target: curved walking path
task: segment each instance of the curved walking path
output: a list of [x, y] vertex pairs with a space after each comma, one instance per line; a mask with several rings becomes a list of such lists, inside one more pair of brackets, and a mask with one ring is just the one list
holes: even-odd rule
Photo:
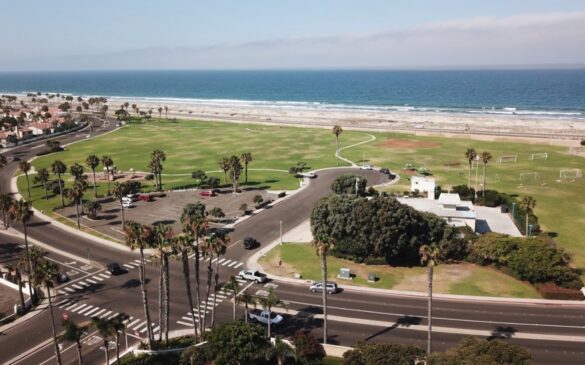
[[347, 149], [361, 145], [372, 142], [376, 140], [375, 136], [370, 134], [366, 134], [371, 138], [368, 140], [364, 141], [348, 146], [343, 147], [337, 150], [335, 154], [336, 158], [348, 163], [353, 167], [357, 167], [358, 165], [354, 162], [348, 159], [341, 156], [340, 152]]

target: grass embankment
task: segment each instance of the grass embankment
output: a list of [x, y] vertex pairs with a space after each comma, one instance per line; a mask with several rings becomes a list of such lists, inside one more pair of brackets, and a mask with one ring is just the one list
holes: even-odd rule
[[[531, 286], [515, 279], [494, 269], [467, 264], [438, 265], [435, 270], [434, 283], [434, 291], [438, 293], [468, 295], [531, 298], [540, 298], [538, 292]], [[328, 278], [337, 282], [343, 286], [345, 281], [336, 277], [342, 267], [350, 269], [352, 273], [356, 275], [354, 279], [346, 284], [379, 288], [425, 292], [427, 288], [425, 267], [393, 267], [386, 265], [364, 265], [328, 256]], [[320, 258], [315, 254], [315, 250], [310, 244], [296, 244], [292, 243], [276, 247], [267, 254], [260, 262], [267, 272], [290, 277], [299, 272], [304, 280], [321, 280], [321, 273]], [[366, 281], [369, 273], [375, 273], [379, 279], [376, 283]], [[279, 261], [283, 261], [279, 267]]]
[[[537, 202], [535, 212], [543, 229], [558, 235], [555, 240], [573, 256], [573, 263], [578, 267], [585, 268], [585, 239], [581, 233], [581, 228], [585, 223], [585, 178], [570, 180], [559, 180], [560, 169], [579, 168], [585, 170], [585, 158], [568, 154], [568, 148], [549, 145], [498, 141], [494, 142], [454, 138], [419, 136], [391, 133], [379, 133], [377, 141], [344, 151], [343, 156], [355, 161], [361, 161], [363, 152], [369, 163], [390, 168], [401, 175], [402, 181], [395, 186], [388, 187], [390, 191], [400, 192], [411, 189], [408, 177], [401, 169], [408, 163], [428, 168], [439, 185], [445, 188], [456, 185], [467, 184], [468, 176], [468, 163], [464, 155], [467, 148], [474, 148], [479, 154], [484, 151], [490, 152], [493, 156], [487, 167], [487, 188], [522, 197], [528, 195], [533, 196]], [[504, 155], [517, 155], [517, 162], [499, 163], [498, 158]], [[548, 152], [548, 160], [529, 160], [530, 154]], [[524, 182], [520, 180], [520, 173], [537, 173], [537, 180], [528, 175], [524, 176]], [[483, 166], [481, 163], [478, 172], [478, 186], [481, 186]], [[472, 173], [472, 185], [475, 185], [475, 168]]]

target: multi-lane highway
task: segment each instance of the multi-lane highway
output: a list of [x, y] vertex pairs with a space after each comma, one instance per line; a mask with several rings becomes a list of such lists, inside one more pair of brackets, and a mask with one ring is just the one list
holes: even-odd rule
[[[582, 349], [585, 341], [585, 307], [581, 305], [502, 303], [459, 298], [453, 299], [437, 298], [434, 302], [435, 349], [440, 350], [454, 345], [466, 334], [499, 337], [510, 337], [510, 341], [529, 347], [539, 364], [581, 364], [585, 362], [585, 353]], [[128, 325], [131, 343], [145, 336], [146, 324], [138, 285], [137, 254], [107, 246], [90, 239], [83, 238], [35, 217], [28, 231], [31, 238], [69, 254], [64, 257], [54, 253], [49, 255], [71, 273], [71, 281], [57, 288], [56, 311], [58, 319], [65, 315], [77, 321], [87, 321], [92, 316], [110, 317], [122, 312], [131, 316]], [[339, 294], [333, 295], [329, 299], [330, 342], [349, 346], [359, 340], [413, 343], [425, 348], [426, 298], [417, 296], [375, 293], [356, 289], [348, 289]], [[281, 220], [285, 232], [306, 220], [316, 201], [330, 193], [330, 183], [334, 178], [349, 169], [332, 169], [319, 172], [319, 177], [311, 181], [308, 187], [269, 209], [236, 225], [231, 235], [232, 245], [220, 261], [221, 277], [223, 281], [244, 267], [251, 252], [244, 250], [240, 242], [246, 236], [253, 236], [265, 245], [278, 237]], [[46, 311], [0, 335], [0, 362], [12, 364], [33, 364], [54, 363], [48, 316]], [[269, 283], [275, 286], [279, 296], [288, 303], [287, 321], [283, 327], [275, 330], [289, 335], [299, 328], [311, 329], [316, 336], [320, 336], [320, 296], [309, 292], [306, 285], [275, 281]], [[188, 330], [192, 327], [180, 263], [171, 262], [171, 330]], [[101, 343], [95, 333], [90, 332], [84, 340], [85, 363], [100, 363], [103, 359]], [[147, 273], [152, 319], [157, 323], [157, 267], [148, 264]], [[219, 321], [231, 319], [231, 304], [228, 296], [221, 295], [216, 310]], [[128, 268], [128, 273], [120, 276], [109, 276], [102, 267], [113, 260]], [[9, 152], [23, 159], [30, 158], [39, 150], [33, 145], [26, 145]], [[5, 190], [17, 166], [13, 161], [1, 171], [0, 183]], [[370, 183], [381, 183], [385, 177], [374, 171], [351, 169], [353, 173], [365, 176]], [[21, 240], [2, 233], [0, 244], [22, 245]], [[75, 362], [75, 349], [65, 345], [64, 360]], [[80, 135], [60, 138], [65, 143], [85, 137]], [[261, 285], [251, 285], [252, 293], [266, 289]], [[100, 127], [96, 133], [103, 133], [112, 128]], [[88, 253], [93, 264], [85, 263]], [[206, 296], [202, 289], [202, 300]], [[238, 315], [243, 315], [241, 307]]]

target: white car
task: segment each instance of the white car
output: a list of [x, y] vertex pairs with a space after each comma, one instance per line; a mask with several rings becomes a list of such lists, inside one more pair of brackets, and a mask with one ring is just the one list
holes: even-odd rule
[[264, 283], [267, 279], [267, 278], [266, 274], [259, 272], [261, 271], [249, 269], [246, 269], [239, 272], [238, 276], [242, 279], [253, 281], [257, 283]]
[[300, 174], [304, 177], [312, 179], [318, 177], [316, 176], [318, 175], [313, 172], [308, 172], [306, 173], [305, 173]]
[[267, 311], [262, 311], [257, 309], [249, 312], [249, 317], [251, 321], [255, 321], [260, 323], [267, 324], [269, 320], [271, 325], [277, 325], [283, 322], [284, 318], [280, 315], [274, 312], [270, 313]]
[[365, 170], [372, 170], [373, 168], [373, 166], [368, 164], [369, 165], [364, 165], [360, 166], [360, 169]]

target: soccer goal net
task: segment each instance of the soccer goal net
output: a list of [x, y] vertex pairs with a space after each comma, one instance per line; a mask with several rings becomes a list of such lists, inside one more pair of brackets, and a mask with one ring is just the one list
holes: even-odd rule
[[585, 146], [579, 146], [577, 147], [570, 147], [569, 149], [569, 153], [571, 154], [575, 154], [584, 153], [585, 151]]
[[531, 161], [538, 160], [547, 160], [548, 158], [548, 153], [544, 152], [546, 153], [534, 153], [529, 156], [529, 160]]
[[500, 164], [501, 163], [507, 163], [511, 162], [516, 163], [517, 161], [517, 155], [503, 155], [505, 156], [500, 156], [498, 160]]
[[536, 181], [540, 180], [540, 176], [539, 173], [535, 172], [526, 172], [524, 173], [520, 173], [519, 178], [520, 176], [520, 182], [523, 183], [529, 182], [532, 181]]
[[561, 168], [559, 177], [562, 179], [571, 179], [582, 178], [582, 171], [583, 170], [575, 168], [577, 169], [562, 169]]

